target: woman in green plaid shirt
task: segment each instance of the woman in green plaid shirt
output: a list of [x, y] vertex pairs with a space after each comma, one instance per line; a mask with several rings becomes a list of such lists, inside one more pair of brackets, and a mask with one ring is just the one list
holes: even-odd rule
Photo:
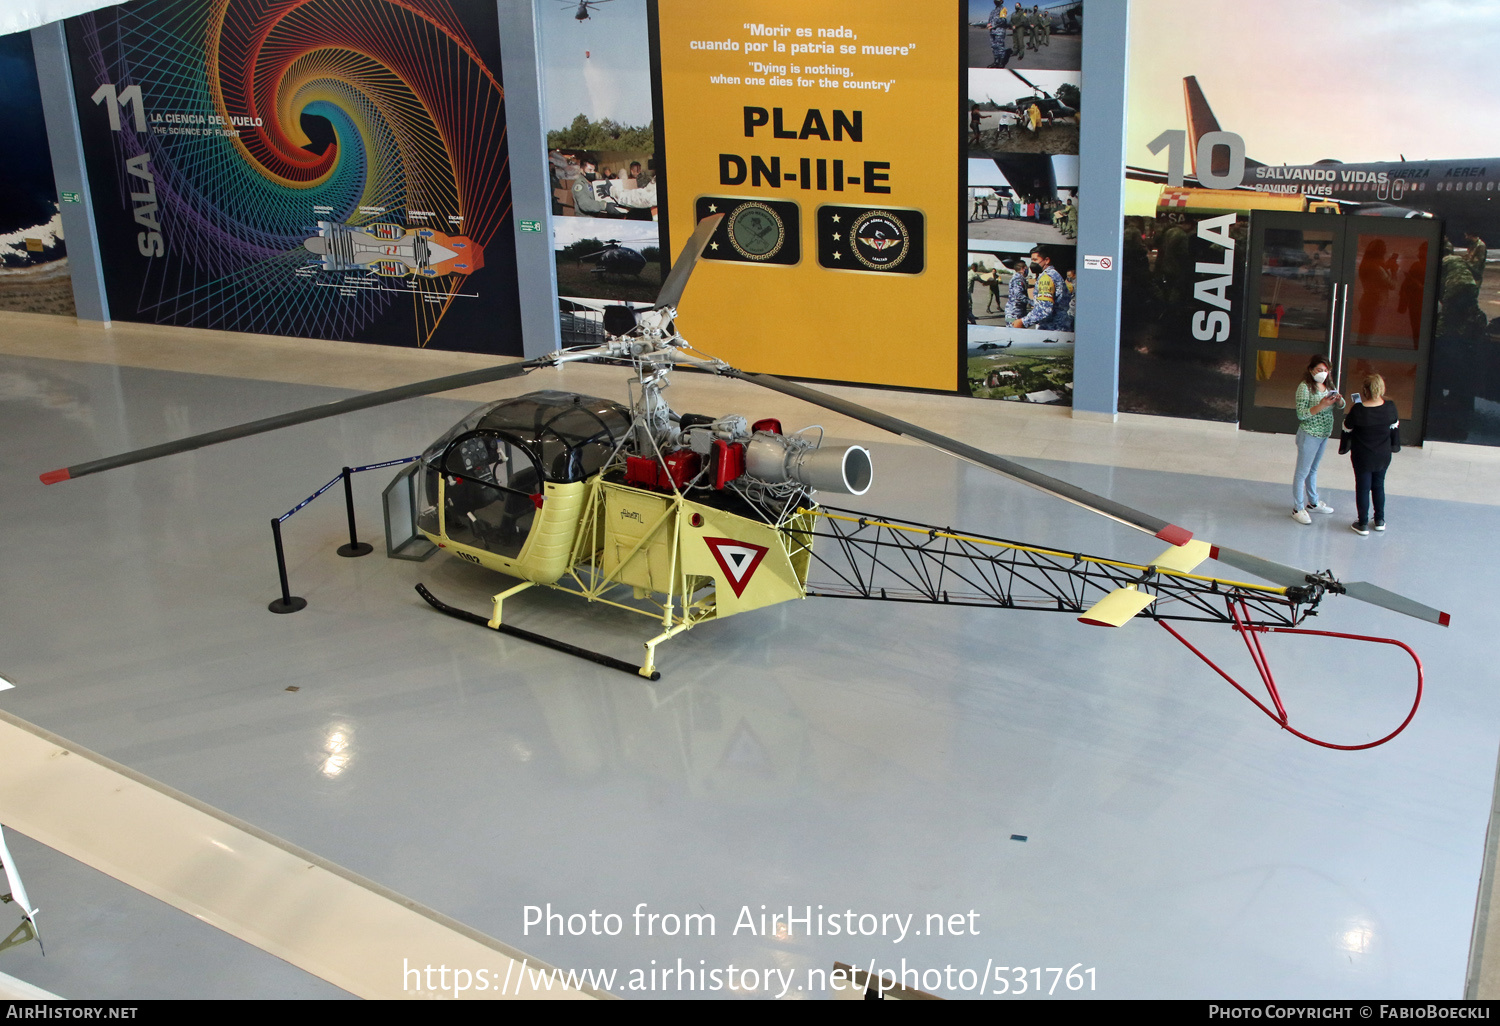
[[1318, 355], [1311, 358], [1302, 381], [1297, 385], [1295, 401], [1299, 426], [1296, 434], [1297, 460], [1292, 489], [1294, 502], [1292, 518], [1303, 525], [1312, 523], [1310, 513], [1332, 514], [1335, 509], [1320, 500], [1317, 490], [1317, 470], [1333, 426], [1333, 407], [1344, 407], [1345, 401], [1339, 393], [1325, 385], [1330, 370], [1327, 358]]

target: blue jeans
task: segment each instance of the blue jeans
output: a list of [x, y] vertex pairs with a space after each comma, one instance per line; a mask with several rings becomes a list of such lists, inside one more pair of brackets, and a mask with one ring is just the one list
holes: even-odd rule
[[1300, 428], [1296, 432], [1297, 459], [1292, 488], [1294, 510], [1320, 505], [1317, 489], [1317, 471], [1328, 439], [1324, 437], [1313, 437]]

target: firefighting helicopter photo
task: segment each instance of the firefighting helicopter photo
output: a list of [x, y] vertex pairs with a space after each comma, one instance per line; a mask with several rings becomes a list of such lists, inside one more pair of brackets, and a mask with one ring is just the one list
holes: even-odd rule
[[604, 3], [612, 2], [612, 0], [580, 0], [575, 5], [574, 0], [560, 0], [563, 9], [576, 8], [573, 14], [574, 20], [581, 22], [591, 20], [590, 12], [595, 8]]
[[[676, 311], [690, 275], [723, 215], [700, 221], [650, 308], [611, 307], [604, 313], [604, 343], [565, 348], [545, 356], [378, 391], [42, 473], [48, 485], [337, 415], [583, 361], [629, 370], [628, 402], [550, 389], [487, 403], [460, 420], [399, 473], [413, 493], [410, 529], [433, 547], [510, 579], [483, 614], [455, 607], [419, 583], [422, 599], [445, 615], [653, 680], [659, 679], [658, 647], [692, 628], [796, 599], [824, 597], [1069, 613], [1085, 625], [1124, 628], [1136, 620], [1155, 620], [1288, 733], [1323, 747], [1352, 750], [1383, 744], [1407, 727], [1421, 699], [1421, 666], [1411, 648], [1389, 639], [1307, 629], [1302, 624], [1330, 598], [1353, 599], [1446, 627], [1449, 614], [1371, 583], [1342, 581], [1330, 570], [1309, 571], [1210, 543], [1180, 526], [950, 437], [799, 383], [736, 369], [700, 350], [675, 330]], [[876, 468], [864, 446], [825, 444], [821, 427], [788, 430], [779, 420], [672, 410], [662, 395], [677, 367], [753, 384], [932, 448], [1154, 537], [1168, 547], [1146, 564], [873, 514], [822, 502], [823, 493], [857, 497], [869, 491]], [[1417, 664], [1416, 698], [1404, 720], [1384, 737], [1361, 744], [1336, 744], [1294, 728], [1259, 643], [1266, 633], [1312, 634], [1400, 646]], [[643, 659], [638, 665], [589, 650], [575, 639], [550, 638], [516, 628], [504, 620], [505, 603], [538, 586], [643, 616]], [[1171, 624], [1222, 624], [1241, 636], [1261, 676], [1265, 702], [1221, 670]], [[1257, 583], [1198, 572], [1210, 560], [1261, 580]]]

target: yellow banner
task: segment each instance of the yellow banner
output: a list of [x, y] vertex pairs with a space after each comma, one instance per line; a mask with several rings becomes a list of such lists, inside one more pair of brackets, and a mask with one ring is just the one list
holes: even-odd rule
[[657, 0], [661, 109], [671, 245], [679, 250], [700, 217], [726, 214], [682, 301], [678, 327], [701, 349], [745, 370], [819, 379], [948, 390], [956, 385], [959, 96], [957, 36], [951, 7], [900, 0], [760, 0], [752, 4]]

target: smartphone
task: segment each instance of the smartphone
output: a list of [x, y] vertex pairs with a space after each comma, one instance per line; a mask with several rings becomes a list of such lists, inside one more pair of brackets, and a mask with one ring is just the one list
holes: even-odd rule
[[1354, 393], [1350, 396], [1350, 400], [1354, 403], [1361, 403], [1361, 397], [1359, 393]]

